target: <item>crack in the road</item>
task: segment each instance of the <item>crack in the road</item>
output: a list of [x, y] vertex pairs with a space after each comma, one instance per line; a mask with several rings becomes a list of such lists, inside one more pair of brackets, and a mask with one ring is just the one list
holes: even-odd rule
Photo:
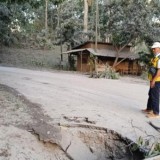
[[65, 150], [66, 153], [67, 151], [71, 145], [72, 144], [71, 140], [70, 142], [66, 149]]

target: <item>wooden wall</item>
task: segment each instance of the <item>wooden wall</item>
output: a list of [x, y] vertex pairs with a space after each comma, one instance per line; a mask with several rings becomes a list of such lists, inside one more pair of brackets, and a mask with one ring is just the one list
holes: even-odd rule
[[83, 54], [78, 54], [77, 59], [77, 71], [84, 72], [89, 72], [90, 71], [89, 58], [89, 53], [81, 53]]
[[[138, 60], [132, 60], [126, 59], [128, 60], [125, 60], [115, 67], [115, 70], [121, 74], [121, 75], [126, 74], [131, 74], [136, 75], [141, 74], [141, 69], [138, 64], [137, 61]], [[99, 71], [103, 71], [105, 69], [105, 65], [106, 63], [110, 65], [111, 66], [113, 65], [115, 58], [105, 57], [106, 58], [99, 57], [99, 61], [97, 66]]]

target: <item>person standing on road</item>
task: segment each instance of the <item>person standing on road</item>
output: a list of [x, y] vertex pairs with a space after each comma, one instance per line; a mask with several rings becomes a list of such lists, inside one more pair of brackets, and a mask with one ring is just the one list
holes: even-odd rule
[[142, 110], [142, 112], [147, 113], [147, 117], [150, 118], [160, 118], [159, 112], [160, 98], [160, 44], [159, 42], [155, 42], [151, 47], [154, 54], [154, 58], [151, 59], [150, 64], [151, 65], [149, 70], [148, 77], [150, 81], [150, 87], [149, 92], [148, 96], [149, 95], [147, 104], [147, 108]]

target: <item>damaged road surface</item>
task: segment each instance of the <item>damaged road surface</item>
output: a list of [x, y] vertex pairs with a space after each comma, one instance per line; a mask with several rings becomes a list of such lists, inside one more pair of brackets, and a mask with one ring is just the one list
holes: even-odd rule
[[[91, 160], [102, 159], [106, 160], [115, 159], [132, 159], [133, 157], [128, 149], [127, 144], [127, 140], [125, 140], [115, 132], [106, 130], [107, 129], [87, 125], [71, 124], [73, 125], [56, 124], [52, 125], [50, 123], [52, 119], [47, 116], [43, 114], [43, 110], [37, 104], [29, 102], [25, 97], [12, 88], [8, 87], [4, 85], [0, 85], [0, 94], [1, 98], [0, 100], [1, 104], [0, 109], [0, 142], [0, 159], [5, 160], [29, 159], [48, 160], [52, 159], [54, 160], [61, 159], [68, 160], [66, 159], [77, 160], [89, 159]], [[76, 120], [76, 122], [80, 122], [80, 120], [84, 120], [87, 122], [92, 123], [86, 118], [75, 117], [73, 118], [67, 118], [67, 120]]]
[[[0, 94], [1, 98], [0, 100], [1, 104], [0, 109], [0, 125], [1, 123], [0, 132], [0, 159], [5, 160], [29, 159], [48, 160], [52, 159], [55, 160], [59, 159], [70, 160], [81, 160], [85, 159], [96, 160], [100, 159], [104, 160], [117, 159], [132, 159], [133, 157], [127, 146], [127, 141], [125, 140], [116, 133], [102, 128], [86, 125], [73, 124], [69, 126], [65, 125], [57, 124], [52, 125], [50, 123], [52, 119], [47, 116], [43, 114], [43, 110], [36, 104], [30, 102], [22, 95], [12, 88], [8, 87], [4, 85], [0, 85]], [[89, 122], [87, 118], [74, 117], [78, 123], [81, 120], [85, 120]]]
[[90, 79], [86, 76], [77, 74], [35, 71], [15, 68], [0, 67], [0, 96], [0, 122], [1, 126], [0, 133], [1, 137], [0, 152], [0, 159], [6, 160], [29, 159], [47, 159], [45, 160], [55, 159], [94, 160], [122, 160], [143, 159], [143, 155], [140, 153], [133, 153], [129, 147], [131, 142], [135, 142], [140, 136], [145, 138], [149, 135], [156, 136], [160, 134], [147, 122], [151, 121], [155, 121], [158, 123], [159, 120], [148, 120], [140, 111], [146, 105], [148, 86], [145, 81], [139, 79], [129, 78], [117, 80], [95, 79]]

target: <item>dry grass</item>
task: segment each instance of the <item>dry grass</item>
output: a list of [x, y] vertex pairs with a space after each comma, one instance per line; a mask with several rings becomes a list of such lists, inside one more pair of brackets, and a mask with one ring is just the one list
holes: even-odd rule
[[13, 125], [17, 126], [18, 125], [25, 125], [27, 123], [31, 122], [31, 116], [27, 113], [28, 111], [27, 105], [25, 104], [17, 97], [12, 93], [9, 92], [6, 87], [0, 85], [0, 125]]

